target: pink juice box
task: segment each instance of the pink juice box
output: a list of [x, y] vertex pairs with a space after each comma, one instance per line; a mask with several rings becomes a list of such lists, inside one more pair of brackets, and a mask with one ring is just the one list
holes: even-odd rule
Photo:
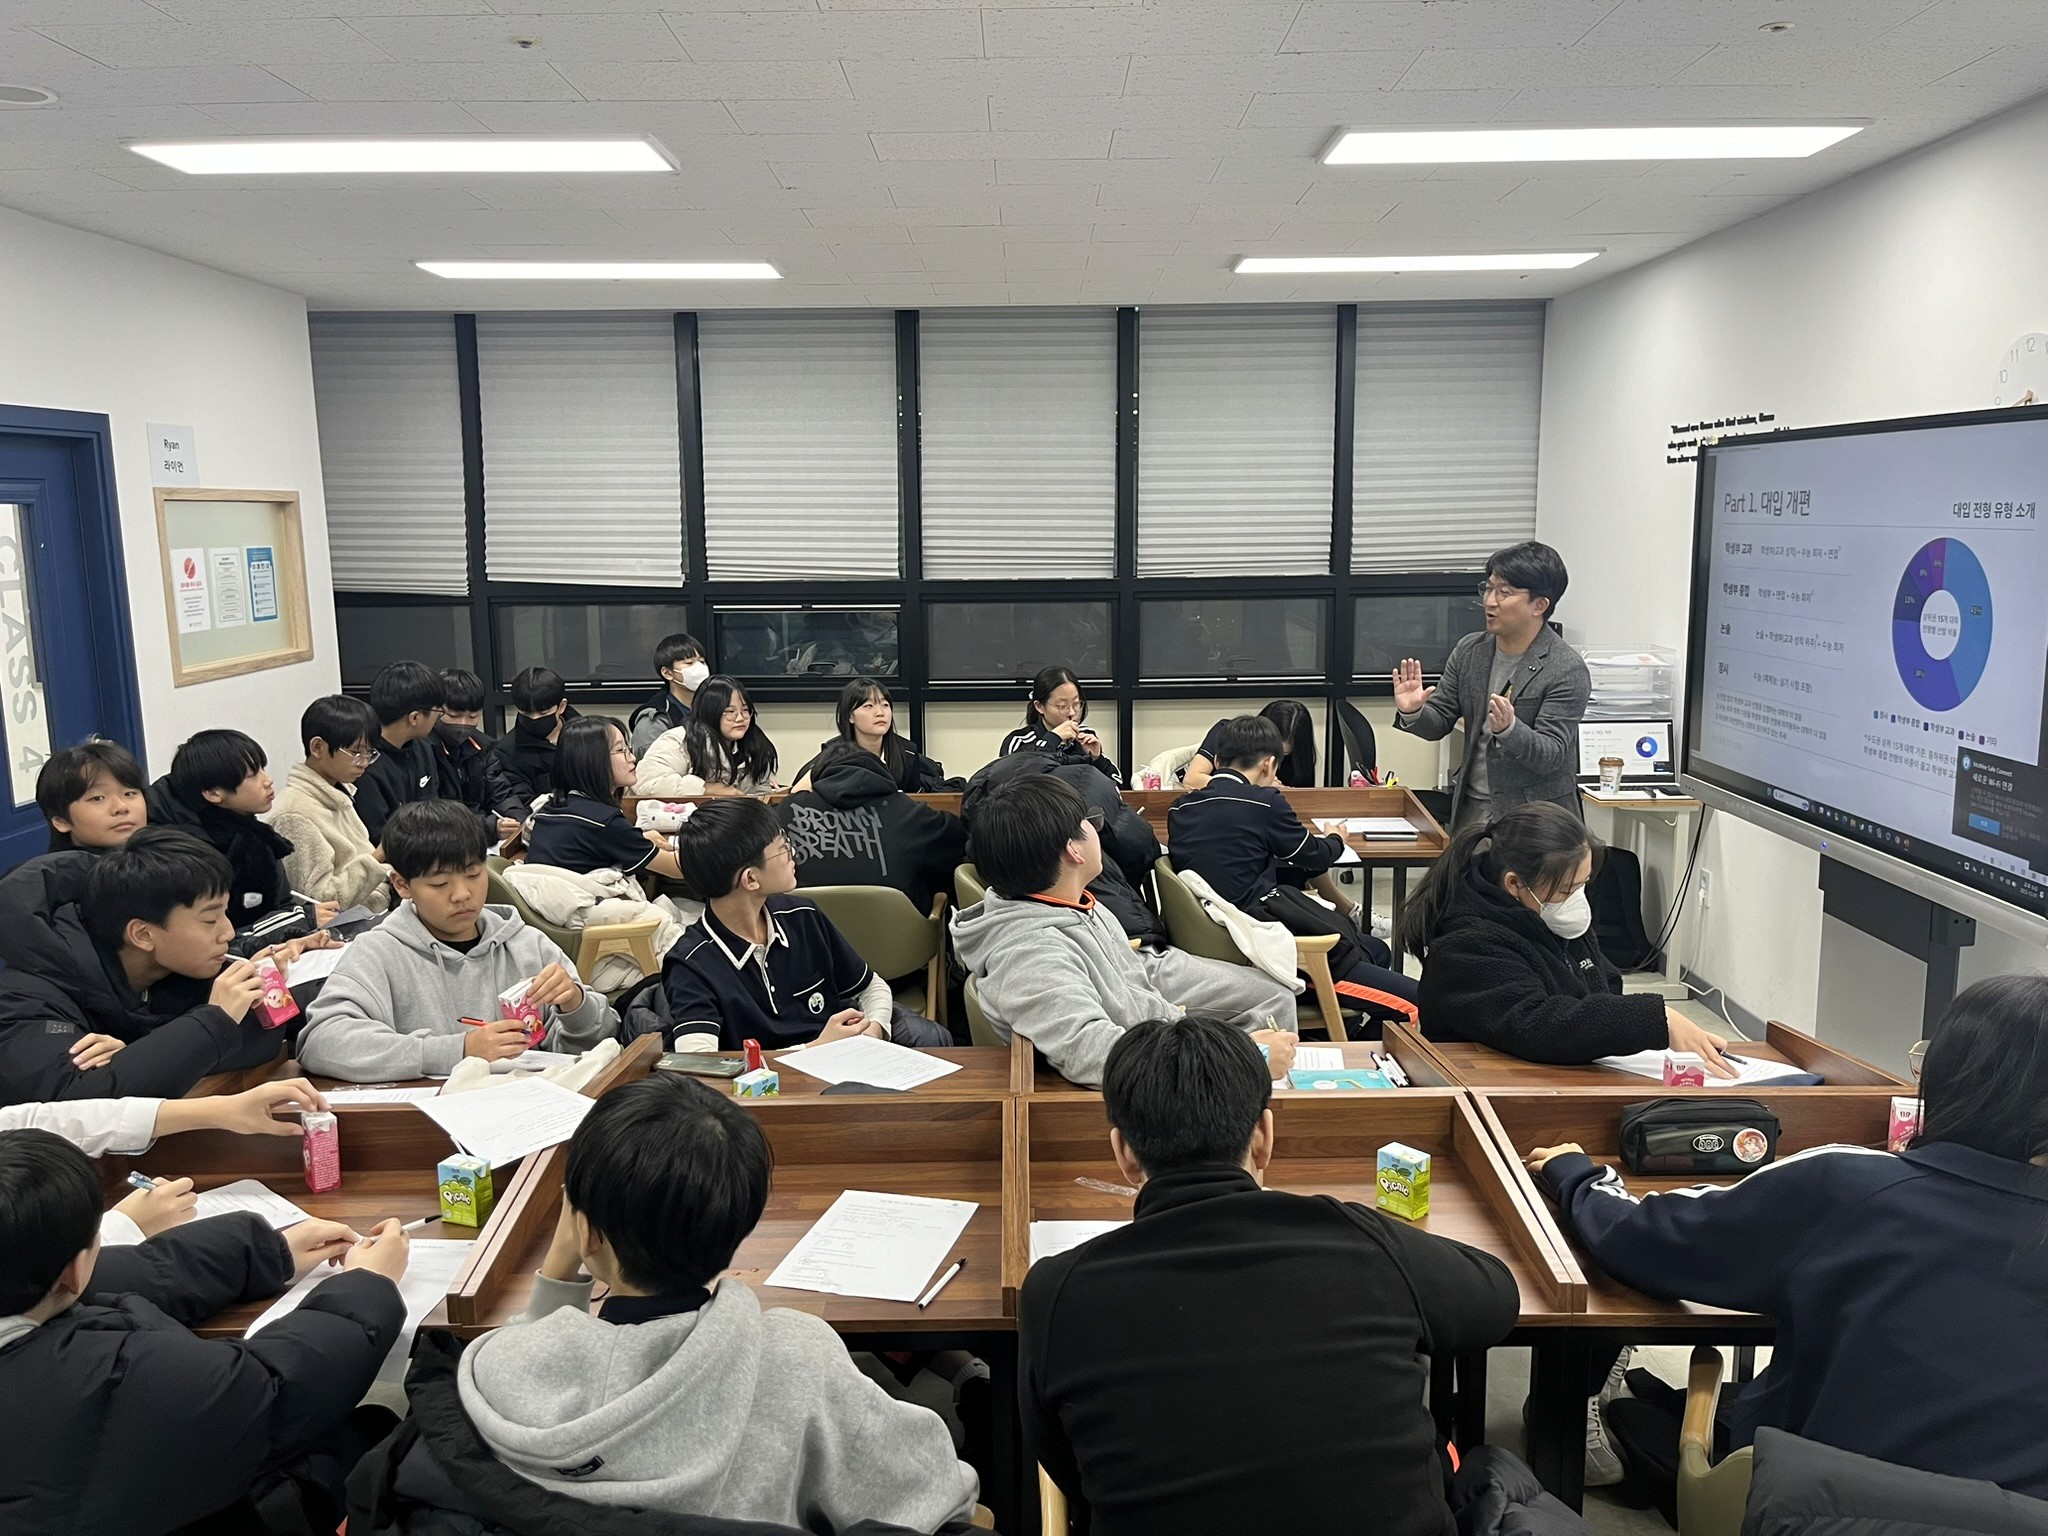
[[1893, 1096], [1890, 1101], [1887, 1147], [1890, 1152], [1897, 1153], [1904, 1151], [1920, 1130], [1922, 1104], [1918, 1096]]
[[338, 1189], [342, 1183], [341, 1157], [337, 1116], [331, 1112], [309, 1112], [303, 1115], [302, 1158], [306, 1185], [312, 1193], [326, 1193]]
[[1666, 1051], [1663, 1063], [1663, 1081], [1666, 1086], [1703, 1087], [1707, 1084], [1703, 1060], [1694, 1054]]
[[272, 956], [264, 955], [255, 962], [257, 973], [263, 985], [263, 994], [255, 1006], [263, 1028], [276, 1030], [299, 1015], [300, 1011], [290, 992], [287, 977]]
[[523, 1021], [527, 1026], [527, 1044], [529, 1049], [539, 1048], [546, 1035], [547, 1027], [541, 1007], [528, 999], [528, 993], [532, 985], [532, 978], [519, 982], [499, 994], [500, 1018]]

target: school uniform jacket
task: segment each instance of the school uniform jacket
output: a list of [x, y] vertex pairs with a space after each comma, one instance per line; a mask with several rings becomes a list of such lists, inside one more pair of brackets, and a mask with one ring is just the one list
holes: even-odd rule
[[[520, 808], [512, 813], [519, 820], [530, 814], [535, 800], [553, 790], [553, 767], [557, 746], [549, 733], [558, 729], [554, 717], [535, 719], [518, 717], [511, 732], [496, 741], [489, 754], [491, 770], [498, 774], [512, 802]], [[561, 723], [577, 715], [573, 708], [565, 711]]]
[[[1210, 1166], [1169, 1173], [1142, 1186], [1130, 1225], [1032, 1266], [1020, 1296], [1018, 1324], [1022, 1421], [1028, 1451], [1067, 1493], [1087, 1503], [1095, 1536], [1234, 1536], [1260, 1531], [1299, 1536], [1447, 1536], [1456, 1529], [1445, 1499], [1434, 1425], [1425, 1403], [1430, 1356], [1493, 1346], [1515, 1326], [1519, 1302], [1516, 1284], [1501, 1260], [1353, 1203], [1264, 1190], [1240, 1167]], [[1304, 1454], [1301, 1426], [1315, 1425], [1313, 1454]]]
[[436, 765], [438, 797], [467, 805], [487, 823], [490, 840], [497, 842], [497, 822], [501, 816], [523, 821], [531, 807], [521, 804], [490, 753], [496, 742], [473, 727], [442, 722], [427, 739]]
[[528, 863], [563, 868], [584, 876], [600, 869], [616, 869], [627, 875], [637, 874], [651, 862], [658, 851], [616, 804], [605, 803], [578, 792], [549, 797], [533, 814], [528, 835]]
[[1188, 792], [1173, 802], [1168, 812], [1168, 846], [1174, 867], [1199, 873], [1224, 901], [1245, 911], [1275, 889], [1281, 866], [1308, 877], [1333, 867], [1346, 848], [1342, 836], [1315, 833], [1305, 827], [1279, 788], [1251, 784], [1236, 770], [1218, 769], [1204, 788]]
[[1823, 1147], [1784, 1158], [1727, 1187], [1700, 1187], [1634, 1200], [1615, 1171], [1574, 1153], [1551, 1160], [1539, 1175], [1570, 1236], [1614, 1277], [1648, 1294], [1769, 1315], [1779, 1324], [1771, 1364], [1725, 1411], [1736, 1446], [1768, 1426], [1893, 1464], [1988, 1482], [2036, 1498], [2048, 1498], [2048, 1169], [1952, 1143], [1933, 1143], [1896, 1155], [1861, 1147]]
[[398, 806], [439, 798], [439, 770], [431, 747], [424, 737], [399, 748], [380, 736], [373, 745], [378, 756], [356, 783], [355, 805], [373, 845], [381, 847], [385, 824]]
[[811, 789], [792, 793], [776, 808], [796, 862], [799, 886], [878, 885], [900, 889], [920, 912], [929, 912], [935, 891], [950, 891], [954, 870], [965, 859], [966, 829], [959, 818], [907, 797], [880, 758], [864, 752], [815, 775]]
[[[212, 982], [172, 975], [141, 996], [129, 986], [118, 960], [101, 952], [84, 928], [77, 904], [95, 856], [78, 851], [39, 856], [1, 877], [0, 881], [0, 1103], [26, 1103], [77, 1098], [178, 1097], [210, 1074], [265, 1064], [282, 1053], [282, 1032], [265, 1030], [253, 1009], [239, 1024], [208, 1001]], [[105, 1066], [82, 1071], [72, 1065], [69, 1050], [86, 1033], [106, 1033], [128, 1042]]]
[[[1078, 741], [1068, 742], [1038, 720], [1013, 731], [1003, 739], [998, 756], [1007, 756], [1020, 751], [1035, 751], [1049, 755], [1060, 765], [1084, 765], [1097, 769], [1118, 784], [1122, 783], [1122, 772], [1105, 751], [1102, 755], [1091, 757]], [[1083, 730], [1091, 735], [1096, 734], [1084, 726]]]
[[258, 1481], [338, 1428], [360, 1399], [401, 1332], [405, 1309], [393, 1282], [369, 1271], [338, 1272], [319, 1284], [298, 1308], [249, 1339], [204, 1340], [188, 1331], [228, 1307], [280, 1294], [293, 1282], [293, 1263], [283, 1237], [254, 1215], [241, 1213], [191, 1222], [135, 1247], [102, 1248], [88, 1290], [77, 1304], [40, 1325], [0, 1317], [0, 1411], [9, 1427], [0, 1444], [0, 1536], [159, 1536], [240, 1503]]
[[[886, 994], [887, 989], [813, 901], [779, 894], [765, 900], [770, 936], [766, 946], [758, 946], [732, 932], [708, 906], [667, 953], [662, 973], [672, 1043], [683, 1034], [717, 1032], [721, 1050], [737, 1050], [750, 1037], [770, 1051], [812, 1041], [831, 1017], [847, 1008], [864, 1007], [873, 984]], [[887, 1002], [882, 1000], [877, 1021], [887, 1019]]]
[[1529, 1061], [1579, 1065], [1603, 1056], [1665, 1047], [1670, 1040], [1663, 999], [1652, 994], [1623, 995], [1620, 972], [1604, 957], [1592, 930], [1577, 940], [1562, 940], [1497, 885], [1489, 854], [1476, 858], [1427, 944], [1419, 993], [1420, 1023], [1429, 1040], [1478, 1042]]

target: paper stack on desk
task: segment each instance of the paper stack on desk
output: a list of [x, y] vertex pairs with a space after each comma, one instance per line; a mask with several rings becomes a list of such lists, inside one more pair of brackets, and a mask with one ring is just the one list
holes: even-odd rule
[[259, 1216], [275, 1230], [283, 1230], [307, 1219], [309, 1214], [256, 1179], [244, 1179], [202, 1192], [197, 1197], [195, 1220], [238, 1212], [248, 1212]]
[[778, 1067], [789, 1067], [830, 1084], [856, 1082], [883, 1088], [907, 1090], [960, 1070], [960, 1064], [870, 1036], [856, 1035], [826, 1043], [780, 1052], [775, 1056]]
[[[1705, 1086], [1728, 1088], [1760, 1084], [1791, 1078], [1810, 1078], [1814, 1075], [1796, 1066], [1776, 1061], [1741, 1057], [1733, 1047], [1725, 1055], [1739, 1070], [1738, 1076], [1732, 1079], [1706, 1074]], [[1653, 1049], [1627, 1055], [1596, 1058], [1595, 1064], [1662, 1083], [1665, 1051]], [[1688, 1061], [1699, 1060], [1686, 1053], [1678, 1053]]]
[[[411, 1239], [407, 1270], [398, 1284], [406, 1310], [404, 1327], [379, 1371], [377, 1381], [394, 1384], [402, 1381], [416, 1330], [444, 1299], [453, 1281], [476, 1246], [470, 1240]], [[323, 1264], [277, 1300], [247, 1328], [251, 1336], [295, 1310], [322, 1281], [343, 1271]]]
[[439, 1096], [418, 1102], [419, 1109], [435, 1121], [461, 1149], [498, 1167], [516, 1162], [533, 1152], [569, 1140], [595, 1101], [537, 1077], [508, 1082], [489, 1091]]
[[849, 1190], [842, 1193], [782, 1261], [766, 1282], [770, 1286], [914, 1303], [950, 1253], [978, 1207], [975, 1202]]

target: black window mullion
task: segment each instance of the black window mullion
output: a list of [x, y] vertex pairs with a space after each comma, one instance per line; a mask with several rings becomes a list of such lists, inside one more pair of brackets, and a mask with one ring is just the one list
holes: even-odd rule
[[712, 621], [705, 590], [709, 580], [698, 324], [696, 312], [679, 312], [674, 315], [679, 437], [682, 473], [685, 564], [683, 601], [690, 618], [691, 631], [707, 649], [707, 661], [716, 666]]
[[1332, 518], [1329, 569], [1334, 586], [1331, 612], [1328, 617], [1326, 679], [1331, 689], [1322, 755], [1326, 784], [1339, 785], [1346, 781], [1335, 703], [1345, 696], [1353, 656], [1355, 608], [1350, 587], [1354, 537], [1354, 461], [1358, 305], [1338, 305], [1336, 364]]
[[898, 310], [895, 315], [896, 357], [896, 397], [899, 473], [899, 563], [902, 586], [898, 610], [899, 688], [906, 696], [909, 735], [921, 744], [924, 736], [924, 690], [927, 651], [923, 608], [920, 598], [922, 582], [922, 533], [919, 314], [917, 310]]
[[[1117, 703], [1120, 750], [1126, 760], [1135, 750], [1135, 694], [1140, 677], [1138, 585], [1136, 573], [1138, 537], [1139, 357], [1140, 336], [1139, 311], [1133, 306], [1117, 310], [1117, 403], [1115, 523], [1115, 583], [1113, 674]], [[1124, 760], [1126, 772], [1135, 772], [1135, 765]]]
[[487, 685], [487, 707], [497, 707], [504, 690], [499, 671], [488, 584], [480, 377], [475, 314], [454, 314], [463, 469], [467, 588], [473, 653], [478, 672]]

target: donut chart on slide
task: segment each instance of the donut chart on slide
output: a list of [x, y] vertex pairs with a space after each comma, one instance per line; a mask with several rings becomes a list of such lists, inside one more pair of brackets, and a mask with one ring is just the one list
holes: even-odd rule
[[1992, 600], [1986, 572], [1972, 550], [1958, 538], [1937, 538], [1921, 547], [1908, 562], [1896, 594], [1892, 627], [1895, 662], [1902, 682], [1915, 700], [1932, 711], [1949, 711], [1963, 703], [1979, 684], [1990, 655], [1993, 632]]

